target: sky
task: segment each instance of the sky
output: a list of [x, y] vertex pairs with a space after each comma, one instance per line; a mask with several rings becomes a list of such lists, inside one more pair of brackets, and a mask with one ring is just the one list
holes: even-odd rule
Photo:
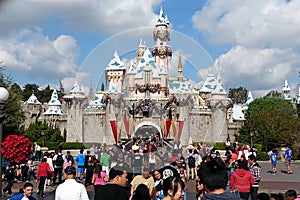
[[6, 74], [21, 86], [31, 82], [43, 87], [48, 85], [58, 88], [60, 80], [66, 91], [70, 90], [74, 84], [75, 80], [87, 90], [92, 87], [94, 91], [99, 88], [104, 79], [104, 71], [116, 50], [125, 63], [134, 57], [141, 37], [151, 49], [154, 45], [152, 34], [161, 7], [171, 23], [171, 39], [170, 43], [173, 53], [170, 74], [176, 76], [176, 70], [178, 55], [182, 55], [183, 61], [183, 75], [188, 78], [199, 87], [208, 73], [219, 73], [223, 81], [225, 89], [243, 87], [251, 91], [255, 98], [263, 96], [271, 90], [282, 91], [285, 79], [288, 80], [292, 96], [296, 96], [298, 91], [300, 64], [300, 0], [189, 0], [185, 1], [179, 0], [70, 0], [8, 0], [0, 2], [0, 60]]

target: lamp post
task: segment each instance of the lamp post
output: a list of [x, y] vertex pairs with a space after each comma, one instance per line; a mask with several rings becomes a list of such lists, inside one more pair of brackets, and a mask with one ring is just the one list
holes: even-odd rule
[[[3, 114], [4, 108], [4, 104], [7, 100], [9, 96], [9, 94], [7, 90], [3, 87], [0, 87], [0, 146], [2, 142], [2, 124], [4, 116], [4, 112]], [[0, 151], [0, 193], [2, 197], [2, 155]]]
[[254, 131], [250, 131], [251, 141], [251, 150], [253, 147], [253, 141]]

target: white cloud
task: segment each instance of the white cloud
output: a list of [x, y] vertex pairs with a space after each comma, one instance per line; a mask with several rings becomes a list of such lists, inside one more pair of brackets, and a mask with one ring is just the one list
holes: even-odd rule
[[237, 44], [245, 46], [256, 47], [283, 46], [281, 47], [292, 46], [296, 46], [300, 44], [300, 15], [299, 11], [300, 7], [300, 1], [270, 0], [260, 1], [262, 0], [243, 1], [235, 0], [230, 1], [224, 0], [211, 0], [200, 10], [196, 12], [192, 19], [194, 28], [204, 32], [211, 42], [218, 44]]
[[3, 60], [3, 64], [8, 73], [21, 72], [25, 76], [33, 78], [41, 77], [50, 80], [55, 78], [58, 79], [77, 72], [77, 67], [75, 63], [75, 59], [78, 53], [76, 41], [72, 36], [63, 35], [52, 41], [43, 35], [40, 28], [36, 27], [32, 29], [24, 29], [18, 34], [14, 34], [8, 39], [0, 39], [0, 59]]
[[[0, 15], [0, 23], [1, 27], [6, 27], [6, 29], [1, 29], [0, 33], [5, 33], [9, 30], [16, 29], [22, 27], [28, 27], [28, 25], [32, 25], [54, 16], [62, 21], [63, 24], [73, 28], [74, 30], [87, 32], [110, 33], [117, 33], [121, 31], [141, 27], [152, 27], [156, 19], [155, 14], [153, 11], [153, 7], [161, 4], [162, 0], [141, 0], [137, 1], [133, 0], [112, 0], [108, 1], [102, 0], [96, 0], [84, 1], [80, 0], [68, 1], [45, 1], [29, 0], [25, 1], [11, 0], [3, 3]], [[13, 17], [12, 17], [12, 13], [19, 13]]]
[[276, 90], [281, 91], [284, 81], [288, 77], [294, 76], [294, 71], [300, 71], [300, 67], [295, 66], [300, 63], [299, 57], [299, 53], [295, 53], [290, 49], [274, 49], [276, 48], [268, 49], [252, 49], [246, 48], [242, 46], [236, 46], [226, 53], [219, 57], [219, 66], [220, 72], [224, 81], [226, 88], [230, 88], [242, 86], [248, 89], [256, 91], [258, 95], [267, 90]]

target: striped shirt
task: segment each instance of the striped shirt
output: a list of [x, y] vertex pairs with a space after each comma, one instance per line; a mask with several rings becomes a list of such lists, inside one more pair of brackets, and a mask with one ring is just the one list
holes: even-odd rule
[[253, 163], [250, 167], [249, 169], [254, 178], [255, 182], [254, 186], [253, 184], [252, 186], [254, 187], [258, 187], [259, 181], [260, 183], [261, 175], [261, 168], [258, 163]]

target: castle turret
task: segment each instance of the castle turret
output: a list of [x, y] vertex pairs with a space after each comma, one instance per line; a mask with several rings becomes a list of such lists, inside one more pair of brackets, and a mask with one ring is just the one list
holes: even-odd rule
[[286, 100], [292, 100], [292, 96], [291, 98], [290, 93], [291, 89], [290, 88], [287, 80], [285, 80], [284, 86], [282, 90], [283, 94], [283, 98]]
[[298, 88], [298, 93], [296, 99], [296, 104], [300, 104], [300, 84]]
[[155, 58], [155, 62], [157, 63], [160, 68], [163, 67], [167, 70], [165, 71], [168, 72], [169, 60], [171, 58], [172, 54], [172, 50], [170, 46], [168, 45], [168, 41], [170, 41], [170, 37], [169, 28], [170, 23], [167, 17], [164, 16], [162, 8], [161, 7], [157, 23], [153, 32], [153, 38], [156, 43], [152, 50], [152, 54]]
[[137, 54], [137, 59], [139, 62], [142, 58], [147, 47], [146, 46], [145, 41], [142, 40], [142, 37], [140, 40], [140, 43], [138, 47]]
[[106, 68], [106, 79], [108, 83], [108, 90], [111, 92], [117, 93], [121, 93], [126, 69], [117, 52], [115, 50], [113, 59], [110, 62]]
[[182, 65], [181, 54], [179, 55], [178, 64], [178, 71], [177, 80], [180, 82], [182, 82], [183, 78], [182, 71], [183, 73]]

